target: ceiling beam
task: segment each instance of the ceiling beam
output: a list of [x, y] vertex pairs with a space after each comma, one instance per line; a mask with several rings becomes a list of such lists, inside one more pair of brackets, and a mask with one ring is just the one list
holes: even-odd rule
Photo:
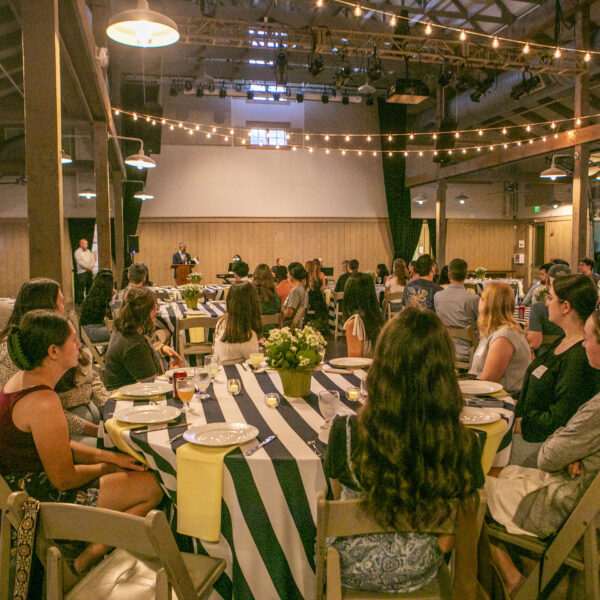
[[513, 147], [508, 151], [497, 148], [480, 157], [439, 168], [438, 172], [417, 175], [406, 178], [406, 187], [411, 188], [435, 182], [442, 179], [447, 180], [463, 175], [483, 170], [506, 165], [533, 157], [538, 156], [583, 144], [600, 140], [600, 123], [560, 133], [557, 138], [550, 137], [546, 143], [539, 141], [532, 144], [525, 144], [519, 147]]

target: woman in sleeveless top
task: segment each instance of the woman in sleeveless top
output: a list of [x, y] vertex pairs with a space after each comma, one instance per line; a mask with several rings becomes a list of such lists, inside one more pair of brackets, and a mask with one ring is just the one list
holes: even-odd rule
[[[420, 524], [437, 524], [449, 517], [453, 506], [474, 494], [484, 481], [477, 442], [458, 420], [463, 403], [453, 365], [454, 347], [441, 321], [433, 312], [407, 308], [384, 326], [378, 339], [367, 380], [369, 396], [368, 403], [357, 416], [336, 418], [331, 429], [324, 471], [329, 478], [335, 499], [362, 498], [363, 509], [383, 526], [394, 528], [402, 516], [412, 521], [417, 532]], [[413, 533], [386, 533], [337, 538], [333, 543], [340, 555], [342, 586], [393, 593], [407, 593], [422, 587], [434, 579], [446, 552], [453, 546], [453, 536]]]
[[[73, 327], [64, 316], [45, 310], [35, 310], [26, 314], [19, 326], [13, 324], [7, 338], [7, 348], [13, 361], [21, 370], [10, 378], [0, 393], [0, 475], [5, 478], [12, 489], [23, 489], [38, 500], [82, 503], [143, 516], [160, 502], [162, 493], [153, 475], [127, 455], [93, 448], [69, 439], [67, 423], [60, 401], [53, 388], [67, 370], [77, 365], [80, 345]], [[91, 544], [73, 561], [72, 568], [77, 573], [83, 573], [109, 550], [103, 545]]]

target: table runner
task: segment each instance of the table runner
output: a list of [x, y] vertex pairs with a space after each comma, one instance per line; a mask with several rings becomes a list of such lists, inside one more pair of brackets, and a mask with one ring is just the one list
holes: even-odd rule
[[[316, 532], [316, 499], [319, 492], [326, 492], [327, 486], [321, 460], [307, 444], [307, 440], [317, 440], [323, 419], [319, 411], [317, 393], [326, 389], [334, 389], [340, 392], [341, 407], [337, 414], [353, 414], [361, 404], [345, 399], [345, 390], [351, 386], [359, 387], [367, 372], [357, 370], [351, 374], [338, 374], [315, 371], [311, 383], [311, 395], [305, 399], [282, 399], [278, 409], [269, 409], [263, 402], [264, 393], [276, 391], [283, 394], [279, 375], [273, 371], [254, 374], [247, 365], [226, 365], [208, 391], [212, 399], [192, 403], [194, 414], [187, 413], [181, 418], [196, 422], [247, 422], [257, 427], [259, 441], [276, 432], [277, 439], [248, 458], [243, 453], [258, 442], [253, 440], [225, 456], [223, 478], [223, 500], [221, 510], [221, 539], [215, 543], [195, 541], [196, 551], [227, 559], [227, 571], [217, 583], [211, 598], [314, 599], [314, 544]], [[123, 439], [147, 459], [150, 468], [157, 472], [161, 486], [170, 499], [176, 504], [176, 448], [185, 442], [181, 439], [169, 443], [182, 429], [151, 431], [123, 431]], [[507, 396], [503, 407], [495, 408], [512, 429], [514, 403]], [[226, 390], [226, 378], [240, 378], [243, 390], [237, 397], [231, 397]], [[134, 405], [137, 401], [109, 400], [105, 407], [105, 418], [110, 417], [115, 409]], [[167, 404], [179, 405], [178, 401], [168, 398]], [[316, 442], [323, 451], [326, 445]]]

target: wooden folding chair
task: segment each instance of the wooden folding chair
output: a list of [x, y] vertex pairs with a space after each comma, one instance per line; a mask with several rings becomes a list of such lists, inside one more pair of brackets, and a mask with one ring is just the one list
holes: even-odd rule
[[478, 290], [477, 283], [475, 283], [465, 282], [465, 289], [469, 292], [478, 295]]
[[[37, 552], [44, 559], [46, 571], [46, 600], [63, 600], [62, 556], [55, 542], [57, 539], [100, 543], [117, 548], [113, 552], [84, 576], [68, 593], [69, 600], [91, 600], [108, 598], [132, 598], [134, 589], [136, 599], [171, 600], [173, 589], [179, 600], [196, 600], [207, 597], [214, 583], [225, 569], [225, 560], [180, 552], [178, 548], [164, 513], [157, 510], [150, 511], [145, 518], [109, 510], [72, 504], [54, 503], [42, 503], [38, 517]], [[10, 510], [16, 515], [22, 514], [23, 496], [16, 493], [9, 497]]]
[[[11, 534], [11, 528], [18, 528], [20, 521], [9, 509], [9, 498], [13, 492], [4, 479], [0, 475], [0, 580], [0, 600], [8, 600], [9, 596], [10, 562]], [[26, 494], [21, 492], [26, 498]]]
[[392, 303], [402, 300], [404, 293], [403, 291], [401, 292], [393, 292], [389, 293], [385, 303], [384, 314], [386, 320], [391, 319], [394, 315], [396, 311], [392, 311]]
[[204, 298], [204, 302], [213, 301], [217, 299], [217, 294], [219, 293], [216, 290], [212, 291], [204, 291], [203, 290], [202, 295]]
[[[175, 342], [177, 351], [183, 358], [187, 355], [207, 354], [211, 354], [213, 349], [212, 344], [208, 343], [210, 330], [215, 328], [219, 318], [213, 317], [190, 316], [182, 319], [177, 318], [176, 325], [176, 333]], [[186, 331], [191, 333], [192, 329], [202, 329], [204, 333], [203, 342], [198, 342], [188, 341], [186, 338]]]
[[106, 316], [105, 315], [104, 321], [105, 325], [107, 328], [109, 332], [111, 335], [114, 327], [114, 320]]
[[335, 306], [334, 315], [334, 338], [336, 339], [345, 333], [344, 331], [340, 329], [340, 320], [342, 312], [343, 306], [343, 301], [344, 291], [340, 292], [333, 292], [334, 306]]
[[296, 310], [291, 322], [290, 327], [292, 331], [302, 326], [304, 318], [305, 310], [306, 310], [304, 306], [299, 306]]
[[462, 327], [454, 327], [446, 326], [449, 336], [453, 339], [459, 339], [469, 341], [471, 344], [471, 348], [469, 354], [469, 358], [468, 362], [455, 359], [455, 365], [456, 367], [468, 370], [471, 366], [473, 356], [478, 344], [478, 341], [472, 326]]
[[[389, 532], [414, 532], [416, 527], [404, 519], [397, 529], [381, 527], [372, 517], [365, 514], [361, 507], [361, 499], [329, 501], [321, 493], [317, 499], [317, 533], [315, 558], [317, 586], [316, 595], [317, 600], [323, 600], [324, 581], [327, 580], [325, 600], [342, 600], [375, 599], [380, 600], [384, 597], [391, 600], [406, 598], [426, 600], [435, 599], [449, 599], [452, 594], [452, 576], [445, 562], [441, 565], [435, 580], [418, 590], [404, 594], [373, 592], [342, 587], [341, 581], [339, 552], [332, 546], [326, 547], [326, 538]], [[452, 516], [437, 527], [420, 527], [419, 533], [446, 534], [454, 534], [456, 530], [456, 510]], [[483, 490], [480, 494], [479, 507], [474, 515], [473, 526], [479, 535], [487, 503]], [[464, 568], [469, 565], [460, 565]], [[469, 560], [465, 555], [464, 560]]]
[[548, 542], [532, 536], [510, 534], [502, 526], [492, 523], [486, 525], [488, 536], [544, 557], [541, 579], [539, 562], [513, 597], [517, 600], [532, 600], [538, 598], [538, 584], [543, 591], [563, 564], [574, 570], [570, 572], [568, 598], [584, 598], [588, 600], [600, 600], [600, 590], [598, 548], [598, 531], [596, 519], [600, 511], [600, 473], [598, 473], [575, 508], [554, 538]]
[[84, 345], [91, 353], [93, 358], [103, 371], [105, 367], [105, 362], [104, 358], [100, 352], [99, 353], [99, 348], [105, 348], [108, 342], [105, 341], [100, 343], [96, 343], [91, 341], [86, 332], [84, 327], [80, 327], [80, 334], [81, 340]]
[[280, 326], [281, 318], [281, 313], [275, 313], [277, 314], [267, 315], [263, 315], [261, 316], [261, 320], [263, 328], [268, 325], [270, 325], [274, 324], [278, 326]]

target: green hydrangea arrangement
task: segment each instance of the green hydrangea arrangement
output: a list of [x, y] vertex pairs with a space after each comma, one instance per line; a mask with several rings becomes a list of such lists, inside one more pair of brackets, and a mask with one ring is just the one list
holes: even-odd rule
[[191, 283], [180, 287], [179, 289], [183, 298], [186, 299], [190, 299], [199, 298], [202, 293], [202, 288], [196, 284]]
[[479, 279], [482, 280], [484, 279], [487, 273], [487, 269], [483, 267], [477, 267], [474, 272], [474, 276]]
[[302, 329], [293, 331], [288, 327], [271, 330], [265, 344], [266, 358], [268, 365], [276, 369], [314, 369], [321, 361], [321, 356], [319, 352], [326, 344], [322, 335], [310, 326], [306, 326]]
[[203, 278], [202, 274], [200, 273], [195, 273], [193, 272], [189, 274], [188, 279], [192, 284], [200, 284]]

